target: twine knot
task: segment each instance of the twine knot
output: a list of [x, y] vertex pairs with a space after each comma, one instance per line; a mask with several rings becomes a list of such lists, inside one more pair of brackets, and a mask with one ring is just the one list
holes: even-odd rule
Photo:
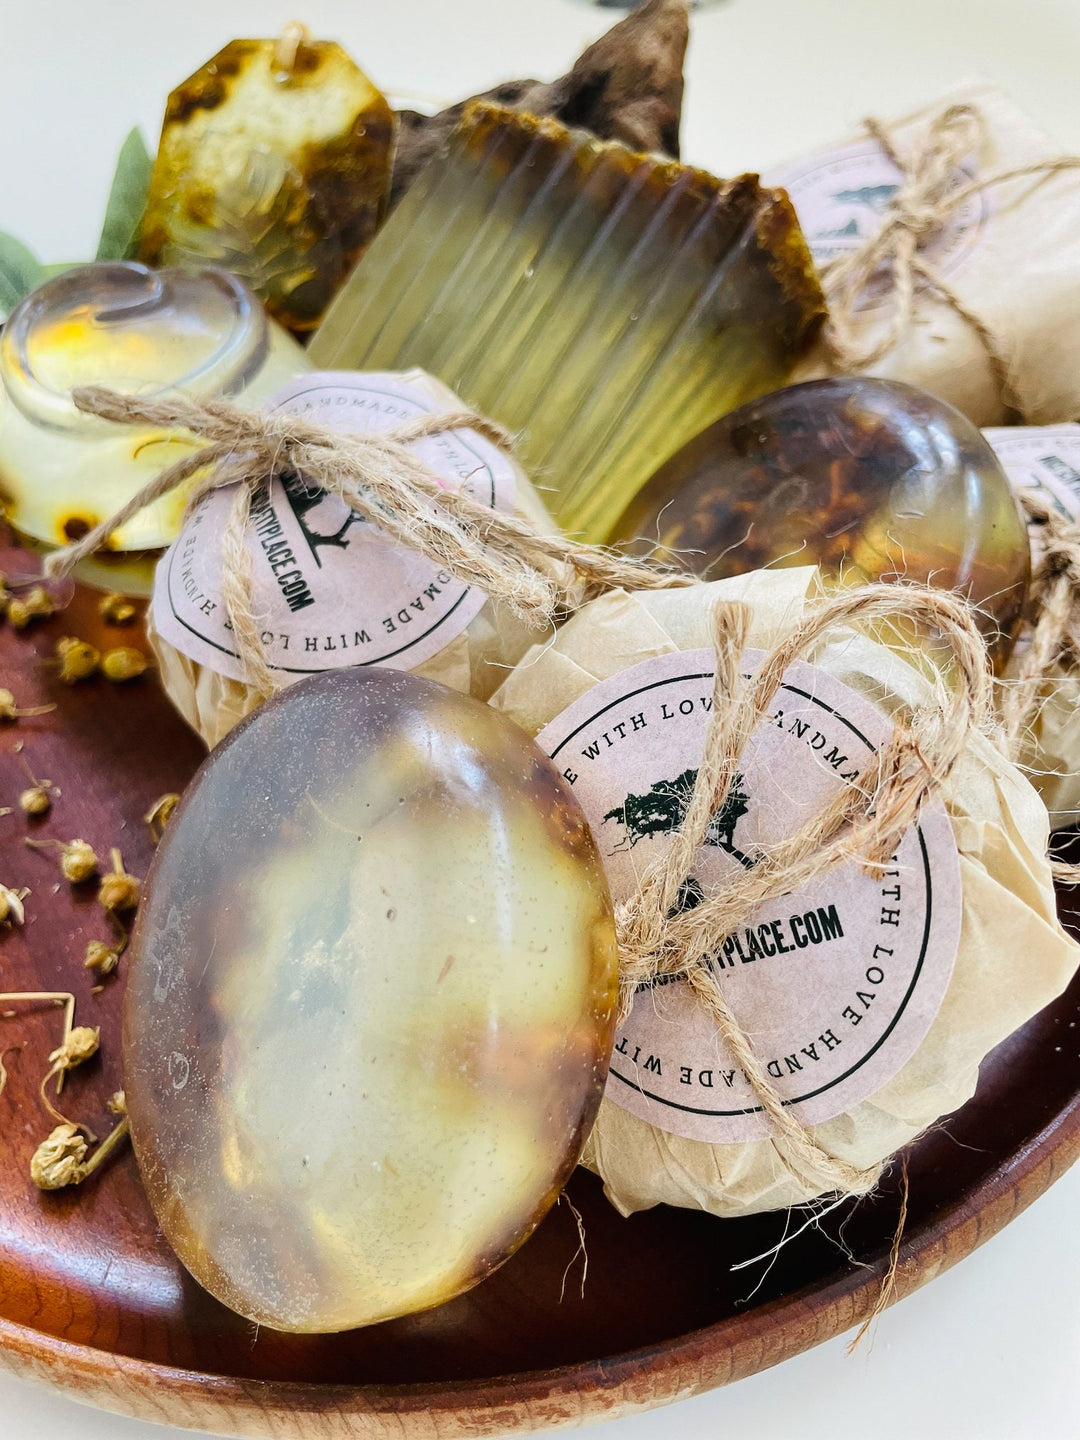
[[[725, 941], [771, 900], [806, 887], [837, 864], [855, 862], [880, 875], [927, 801], [941, 794], [975, 732], [991, 728], [993, 694], [986, 650], [969, 604], [955, 594], [907, 584], [874, 584], [843, 593], [812, 608], [748, 681], [742, 679], [742, 660], [750, 617], [745, 606], [720, 603], [715, 613], [716, 667], [711, 715], [700, 766], [684, 820], [667, 849], [645, 870], [636, 893], [618, 907], [616, 916], [620, 956], [620, 1008], [625, 1019], [639, 989], [662, 977], [683, 979], [710, 1015], [773, 1125], [773, 1144], [782, 1163], [817, 1191], [851, 1195], [868, 1193], [879, 1181], [883, 1166], [859, 1169], [827, 1152], [797, 1119], [776, 1088], [726, 1000], [713, 959]], [[902, 620], [932, 631], [950, 649], [952, 674], [937, 681], [933, 701], [915, 709], [854, 782], [847, 784], [805, 825], [764, 852], [755, 862], [690, 909], [677, 905], [713, 817], [722, 812], [745, 749], [792, 662], [810, 655], [831, 630], [861, 624]]]
[[[1007, 181], [1027, 176], [1043, 176], [1080, 167], [1080, 156], [1063, 156], [1002, 171], [986, 177], [965, 179], [964, 164], [976, 166], [988, 140], [985, 117], [975, 104], [956, 102], [935, 115], [905, 153], [882, 120], [867, 118], [865, 128], [900, 174], [901, 181], [883, 213], [880, 226], [852, 251], [836, 257], [822, 268], [822, 285], [830, 307], [823, 337], [832, 362], [838, 370], [850, 373], [866, 370], [884, 358], [909, 331], [919, 292], [935, 293], [969, 325], [983, 345], [1000, 392], [1005, 395], [1009, 381], [1009, 363], [1003, 347], [989, 325], [969, 307], [926, 256], [926, 248], [947, 222], [971, 197]], [[865, 334], [858, 320], [870, 289], [885, 278], [888, 311], [884, 323]]]
[[476, 586], [535, 629], [551, 628], [559, 618], [609, 588], [655, 589], [693, 584], [694, 577], [597, 547], [537, 531], [523, 518], [488, 508], [435, 475], [412, 448], [417, 440], [462, 428], [474, 430], [502, 450], [512, 452], [512, 439], [502, 427], [468, 409], [424, 416], [386, 431], [354, 434], [329, 430], [288, 414], [247, 411], [222, 401], [140, 398], [92, 386], [72, 392], [78, 409], [116, 423], [188, 432], [209, 443], [156, 475], [114, 515], [45, 560], [46, 574], [57, 579], [108, 542], [109, 536], [145, 507], [191, 481], [188, 513], [212, 490], [234, 486], [235, 496], [222, 539], [222, 594], [247, 682], [265, 699], [280, 687], [260, 638], [247, 533], [252, 501], [277, 477], [293, 476], [307, 487], [337, 496], [354, 512], [467, 585]]

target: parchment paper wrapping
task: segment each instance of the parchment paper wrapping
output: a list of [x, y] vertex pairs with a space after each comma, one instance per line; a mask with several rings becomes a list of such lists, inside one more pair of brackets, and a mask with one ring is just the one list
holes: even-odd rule
[[[1080, 677], [1073, 668], [1058, 665], [1040, 687], [1038, 712], [1024, 740], [1020, 760], [1048, 808], [1052, 830], [1064, 828], [1080, 821]], [[1080, 523], [1080, 424], [1063, 424], [1051, 427], [1012, 426], [986, 429], [985, 434], [1018, 493], [1025, 488], [1040, 495], [1051, 509], [1073, 524]], [[1043, 553], [1039, 524], [1029, 522], [1033, 565]], [[1017, 672], [1024, 651], [1021, 643], [1011, 657], [1005, 675], [1006, 681]]]
[[[1007, 363], [1014, 402], [1029, 424], [1047, 424], [1080, 416], [1080, 170], [1015, 179], [970, 197], [923, 252], [968, 309], [988, 327]], [[895, 169], [864, 131], [819, 154], [778, 169], [766, 179], [787, 188], [818, 264], [877, 230], [887, 193], [898, 177]], [[978, 425], [1002, 424], [1010, 415], [982, 341], [969, 324], [939, 296], [924, 290], [917, 294], [913, 322], [905, 338], [868, 372], [915, 384], [958, 406]], [[966, 85], [920, 110], [887, 124], [902, 155], [933, 117], [955, 102], [974, 103], [988, 122], [984, 152], [967, 163], [962, 182], [1059, 156], [1063, 152], [1007, 97], [989, 85]], [[882, 331], [890, 311], [872, 297], [862, 312], [859, 334], [872, 338]], [[793, 379], [803, 380], [833, 373], [824, 350], [816, 350]]]
[[[437, 653], [414, 667], [412, 672], [485, 700], [539, 634], [514, 617], [505, 607], [489, 600], [467, 625]], [[166, 693], [185, 719], [212, 748], [260, 702], [253, 688], [189, 657], [163, 637], [155, 623], [153, 603], [147, 617], [148, 637]], [[524, 471], [515, 463], [515, 512], [546, 533], [553, 533], [556, 527]], [[447, 387], [418, 369], [404, 374], [399, 378], [436, 399], [441, 409], [456, 410], [463, 408], [460, 400]], [[282, 680], [286, 685], [291, 678], [283, 674]]]
[[[818, 1144], [853, 1165], [867, 1169], [886, 1158], [973, 1094], [981, 1061], [987, 1052], [1062, 991], [1076, 968], [1080, 951], [1057, 921], [1053, 887], [1045, 855], [1048, 832], [1046, 809], [1029, 783], [986, 739], [976, 736], [944, 797], [960, 855], [963, 898], [960, 947], [944, 1002], [917, 1052], [884, 1087], [847, 1113], [812, 1129]], [[710, 613], [718, 597], [742, 600], [754, 607], [749, 646], [769, 647], [798, 614], [816, 579], [814, 569], [756, 573], [683, 590], [635, 594], [615, 592], [589, 604], [564, 626], [548, 649], [532, 651], [491, 700], [533, 735], [594, 684], [643, 659], [710, 644]], [[781, 1162], [771, 1139], [719, 1146], [683, 1139], [654, 1127], [605, 1098], [582, 1161], [602, 1177], [611, 1202], [625, 1214], [663, 1202], [733, 1216], [796, 1205], [815, 1197]], [[899, 656], [862, 636], [840, 631], [811, 659], [893, 715], [926, 696], [926, 682]]]

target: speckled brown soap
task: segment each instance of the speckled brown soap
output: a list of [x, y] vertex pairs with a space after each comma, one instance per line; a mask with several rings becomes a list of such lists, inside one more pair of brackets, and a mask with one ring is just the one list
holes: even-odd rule
[[912, 579], [963, 592], [980, 606], [985, 632], [1001, 657], [1008, 651], [1026, 596], [1031, 562], [1025, 524], [1002, 467], [980, 432], [954, 407], [910, 385], [869, 377], [851, 377], [790, 386], [754, 400], [713, 424], [664, 465], [623, 513], [613, 538], [659, 548], [662, 559], [717, 579], [770, 566], [818, 563], [826, 575], [854, 581]]

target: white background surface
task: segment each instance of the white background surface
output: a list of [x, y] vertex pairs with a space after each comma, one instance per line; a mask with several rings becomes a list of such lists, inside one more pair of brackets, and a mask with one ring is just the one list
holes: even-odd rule
[[[302, 18], [317, 34], [339, 39], [386, 91], [432, 99], [456, 99], [512, 76], [560, 74], [582, 47], [617, 17], [574, 0], [193, 0], [0, 0], [0, 228], [14, 232], [48, 261], [84, 258], [93, 252], [116, 149], [133, 122], [155, 139], [166, 92], [233, 36], [273, 34], [289, 19]], [[1080, 1434], [1080, 1166], [1008, 1229], [967, 1261], [881, 1318], [873, 1346], [848, 1359], [838, 1340], [735, 1387], [599, 1429], [603, 1440], [863, 1440], [1020, 1440]], [[960, 80], [985, 77], [1006, 87], [1063, 145], [1080, 151], [1080, 0], [724, 0], [694, 17], [684, 132], [684, 157], [718, 173], [765, 167], [845, 134], [866, 112], [886, 116], [924, 102]], [[0, 1375], [0, 1440], [164, 1440], [181, 1433], [89, 1411]]]

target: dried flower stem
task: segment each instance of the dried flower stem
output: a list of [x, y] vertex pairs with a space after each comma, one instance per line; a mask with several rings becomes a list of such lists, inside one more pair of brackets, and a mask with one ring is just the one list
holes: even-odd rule
[[[58, 1006], [65, 1006], [64, 1027], [61, 1048], [68, 1044], [73, 1028], [75, 1008], [75, 995], [69, 992], [12, 992], [0, 994], [0, 1003], [10, 1002], [31, 1003], [51, 1002]], [[57, 1095], [61, 1093], [65, 1071], [61, 1070], [58, 1075], [56, 1091]], [[0, 1015], [4, 1018], [13, 1018], [16, 1011], [2, 1011]]]
[[60, 864], [63, 875], [72, 884], [82, 883], [92, 878], [98, 872], [98, 860], [95, 852], [87, 841], [77, 838], [67, 842], [52, 838], [38, 840], [27, 836], [24, 842], [28, 847], [38, 849], [57, 848], [60, 852]]
[[5, 688], [0, 688], [0, 722], [9, 722], [24, 718], [33, 717], [48, 713], [56, 709], [55, 703], [25, 708], [18, 707], [13, 693]]

